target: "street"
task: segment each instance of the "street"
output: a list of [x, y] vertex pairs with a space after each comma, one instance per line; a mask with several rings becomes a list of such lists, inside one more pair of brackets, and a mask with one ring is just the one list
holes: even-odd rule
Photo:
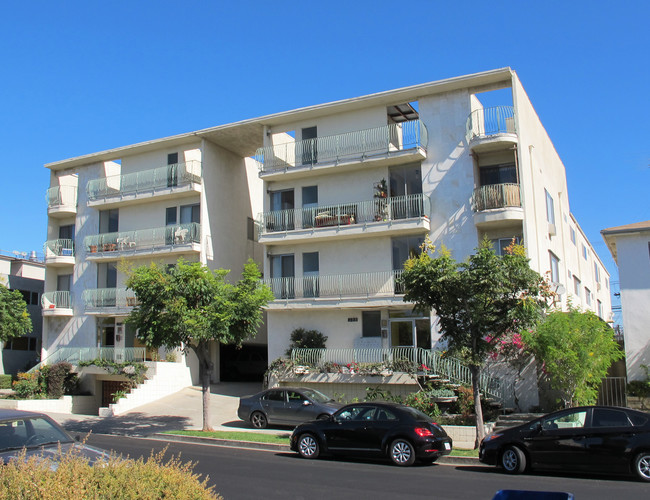
[[[210, 478], [209, 482], [225, 500], [264, 499], [355, 499], [412, 499], [421, 498], [490, 500], [499, 489], [521, 489], [572, 492], [577, 500], [611, 500], [612, 496], [629, 499], [647, 498], [650, 494], [650, 485], [641, 483], [629, 478], [561, 475], [536, 473], [519, 476], [508, 476], [490, 467], [436, 465], [399, 468], [386, 462], [362, 460], [338, 460], [324, 459], [313, 461], [301, 459], [294, 453], [261, 451], [173, 442], [168, 446], [168, 454], [176, 456], [180, 453], [183, 462], [191, 461], [196, 463], [195, 472]], [[167, 442], [118, 436], [91, 435], [88, 444], [137, 458], [165, 448]]]

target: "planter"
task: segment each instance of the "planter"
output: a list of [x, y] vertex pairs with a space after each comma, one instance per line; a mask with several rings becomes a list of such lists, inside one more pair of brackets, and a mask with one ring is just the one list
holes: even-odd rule
[[449, 403], [454, 402], [459, 398], [456, 396], [449, 396], [447, 397], [436, 397], [432, 398], [433, 401], [437, 403]]
[[90, 247], [89, 248], [91, 253], [96, 253], [97, 251], [97, 245], [90, 245]]

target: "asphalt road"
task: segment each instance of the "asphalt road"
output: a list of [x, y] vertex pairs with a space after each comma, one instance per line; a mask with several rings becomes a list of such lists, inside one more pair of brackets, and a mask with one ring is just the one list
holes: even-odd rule
[[[400, 468], [381, 461], [326, 459], [312, 461], [302, 459], [292, 453], [261, 451], [173, 442], [169, 443], [168, 454], [181, 455], [182, 460], [196, 462], [195, 472], [209, 477], [209, 483], [227, 500], [264, 499], [354, 500], [411, 499], [455, 499], [490, 500], [499, 489], [510, 489], [572, 492], [577, 500], [611, 500], [613, 496], [629, 500], [650, 498], [650, 484], [644, 484], [628, 478], [565, 475], [557, 474], [531, 474], [519, 476], [508, 476], [490, 467], [433, 465]], [[91, 435], [88, 444], [126, 454], [133, 458], [150, 455], [152, 449], [158, 451], [167, 446], [166, 442], [121, 436]]]

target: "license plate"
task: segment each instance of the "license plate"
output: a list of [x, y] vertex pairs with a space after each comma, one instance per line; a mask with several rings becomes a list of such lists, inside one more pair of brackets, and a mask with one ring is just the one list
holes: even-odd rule
[[450, 443], [446, 442], [444, 444], [445, 450], [451, 450], [451, 446]]

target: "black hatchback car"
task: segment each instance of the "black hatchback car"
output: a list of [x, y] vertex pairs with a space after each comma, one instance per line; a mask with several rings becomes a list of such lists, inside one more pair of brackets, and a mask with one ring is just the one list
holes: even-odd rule
[[323, 454], [358, 456], [376, 456], [389, 457], [395, 465], [404, 466], [412, 465], [416, 459], [426, 463], [433, 463], [441, 456], [449, 454], [452, 448], [452, 441], [441, 426], [433, 422], [431, 418], [416, 409], [400, 404], [372, 402], [351, 404], [343, 407], [328, 419], [303, 423], [295, 429], [291, 437], [290, 447], [304, 458], [314, 459]]
[[650, 482], [650, 414], [625, 408], [602, 406], [587, 406], [562, 410], [549, 414], [527, 423], [488, 435], [481, 442], [479, 456], [480, 461], [487, 464], [501, 466], [505, 472], [513, 474], [521, 473], [530, 468], [572, 470], [612, 473], [633, 473], [641, 480]]

